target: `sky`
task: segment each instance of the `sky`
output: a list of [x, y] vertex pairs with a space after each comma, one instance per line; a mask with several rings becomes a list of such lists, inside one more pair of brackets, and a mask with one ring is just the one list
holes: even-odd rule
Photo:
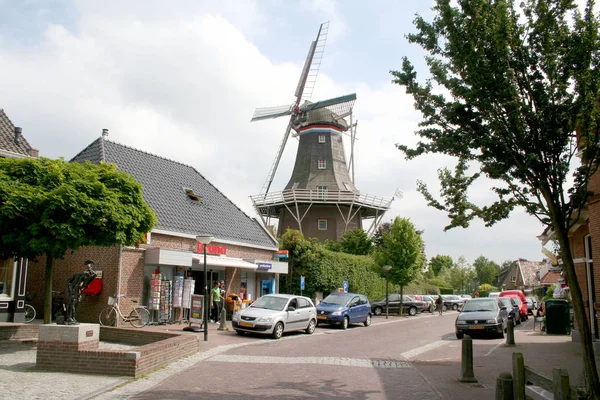
[[[436, 255], [464, 256], [469, 264], [481, 255], [498, 263], [519, 258], [542, 260], [541, 245], [537, 237], [544, 229], [536, 219], [517, 209], [508, 219], [488, 228], [477, 220], [467, 229], [442, 230], [449, 222], [445, 213], [429, 207], [416, 189], [417, 179], [425, 182], [434, 194], [439, 193], [437, 169], [454, 166], [454, 160], [442, 155], [427, 155], [407, 162], [395, 144], [416, 144], [415, 130], [421, 117], [403, 88], [391, 82], [390, 70], [400, 70], [403, 55], [410, 58], [421, 78], [427, 74], [420, 47], [409, 44], [404, 35], [416, 31], [412, 23], [416, 14], [430, 18], [432, 1], [360, 0], [335, 1], [235, 0], [213, 1], [97, 0], [28, 0], [24, 1], [0, 0], [0, 105], [42, 157], [70, 159], [100, 136], [103, 128], [109, 129], [109, 140], [193, 166], [247, 214], [258, 219], [248, 196], [259, 194], [279, 148], [287, 122], [285, 118], [249, 123], [255, 108], [291, 103], [310, 43], [315, 39], [320, 23], [330, 21], [328, 37], [312, 101], [354, 93], [358, 94], [353, 116], [358, 123], [355, 157], [355, 184], [362, 193], [389, 198], [399, 189], [403, 198], [394, 200], [383, 221], [406, 217], [423, 233], [428, 259]], [[270, 191], [281, 191], [290, 178], [297, 149], [297, 139], [289, 139]], [[479, 184], [469, 193], [473, 202], [482, 206], [494, 200], [485, 184]]]

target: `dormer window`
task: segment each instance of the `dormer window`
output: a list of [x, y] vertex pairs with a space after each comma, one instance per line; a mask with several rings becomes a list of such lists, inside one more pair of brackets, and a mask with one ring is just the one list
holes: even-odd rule
[[193, 189], [187, 188], [183, 187], [185, 188], [183, 188], [188, 197], [192, 200], [199, 203], [201, 198], [200, 195], [194, 193]]

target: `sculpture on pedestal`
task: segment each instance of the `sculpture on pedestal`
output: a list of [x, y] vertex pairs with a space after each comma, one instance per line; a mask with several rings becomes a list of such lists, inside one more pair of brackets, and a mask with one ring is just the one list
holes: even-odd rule
[[75, 325], [80, 324], [76, 321], [75, 316], [77, 307], [82, 298], [82, 293], [95, 278], [97, 273], [93, 270], [94, 262], [89, 260], [84, 262], [88, 269], [77, 273], [67, 280], [67, 316], [64, 325]]

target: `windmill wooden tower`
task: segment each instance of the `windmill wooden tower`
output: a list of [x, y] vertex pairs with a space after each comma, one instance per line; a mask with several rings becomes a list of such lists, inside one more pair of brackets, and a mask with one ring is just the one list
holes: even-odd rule
[[[325, 240], [337, 240], [346, 230], [363, 228], [363, 220], [370, 219], [371, 223], [367, 231], [372, 234], [391, 204], [392, 199], [372, 196], [360, 193], [354, 185], [354, 144], [357, 124], [352, 122], [352, 111], [356, 98], [356, 93], [313, 103], [306, 100], [312, 93], [323, 54], [329, 23], [321, 24], [316, 40], [312, 42], [295, 94], [295, 102], [289, 105], [256, 109], [252, 121], [291, 116], [276, 157], [260, 194], [250, 197], [265, 226], [269, 226], [271, 217], [279, 219], [278, 231], [281, 235], [288, 229], [299, 229], [304, 236]], [[290, 179], [283, 191], [269, 192], [280, 160], [290, 134], [299, 139], [295, 165]], [[344, 133], [351, 137], [351, 148], [350, 163], [346, 162], [343, 140]]]

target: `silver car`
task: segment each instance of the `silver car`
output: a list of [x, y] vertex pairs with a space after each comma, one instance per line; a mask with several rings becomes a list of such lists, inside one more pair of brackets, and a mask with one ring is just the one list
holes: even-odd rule
[[491, 334], [503, 338], [508, 321], [508, 312], [507, 307], [503, 304], [499, 298], [475, 298], [466, 301], [455, 322], [456, 332], [456, 337], [461, 340], [465, 334]]
[[278, 339], [282, 336], [284, 332], [293, 331], [304, 331], [308, 334], [313, 334], [317, 323], [316, 309], [313, 303], [309, 298], [301, 296], [282, 294], [272, 294], [263, 296], [255, 301], [248, 307], [240, 311], [233, 314], [232, 321], [232, 326], [239, 335], [248, 332], [272, 335], [273, 339]]

